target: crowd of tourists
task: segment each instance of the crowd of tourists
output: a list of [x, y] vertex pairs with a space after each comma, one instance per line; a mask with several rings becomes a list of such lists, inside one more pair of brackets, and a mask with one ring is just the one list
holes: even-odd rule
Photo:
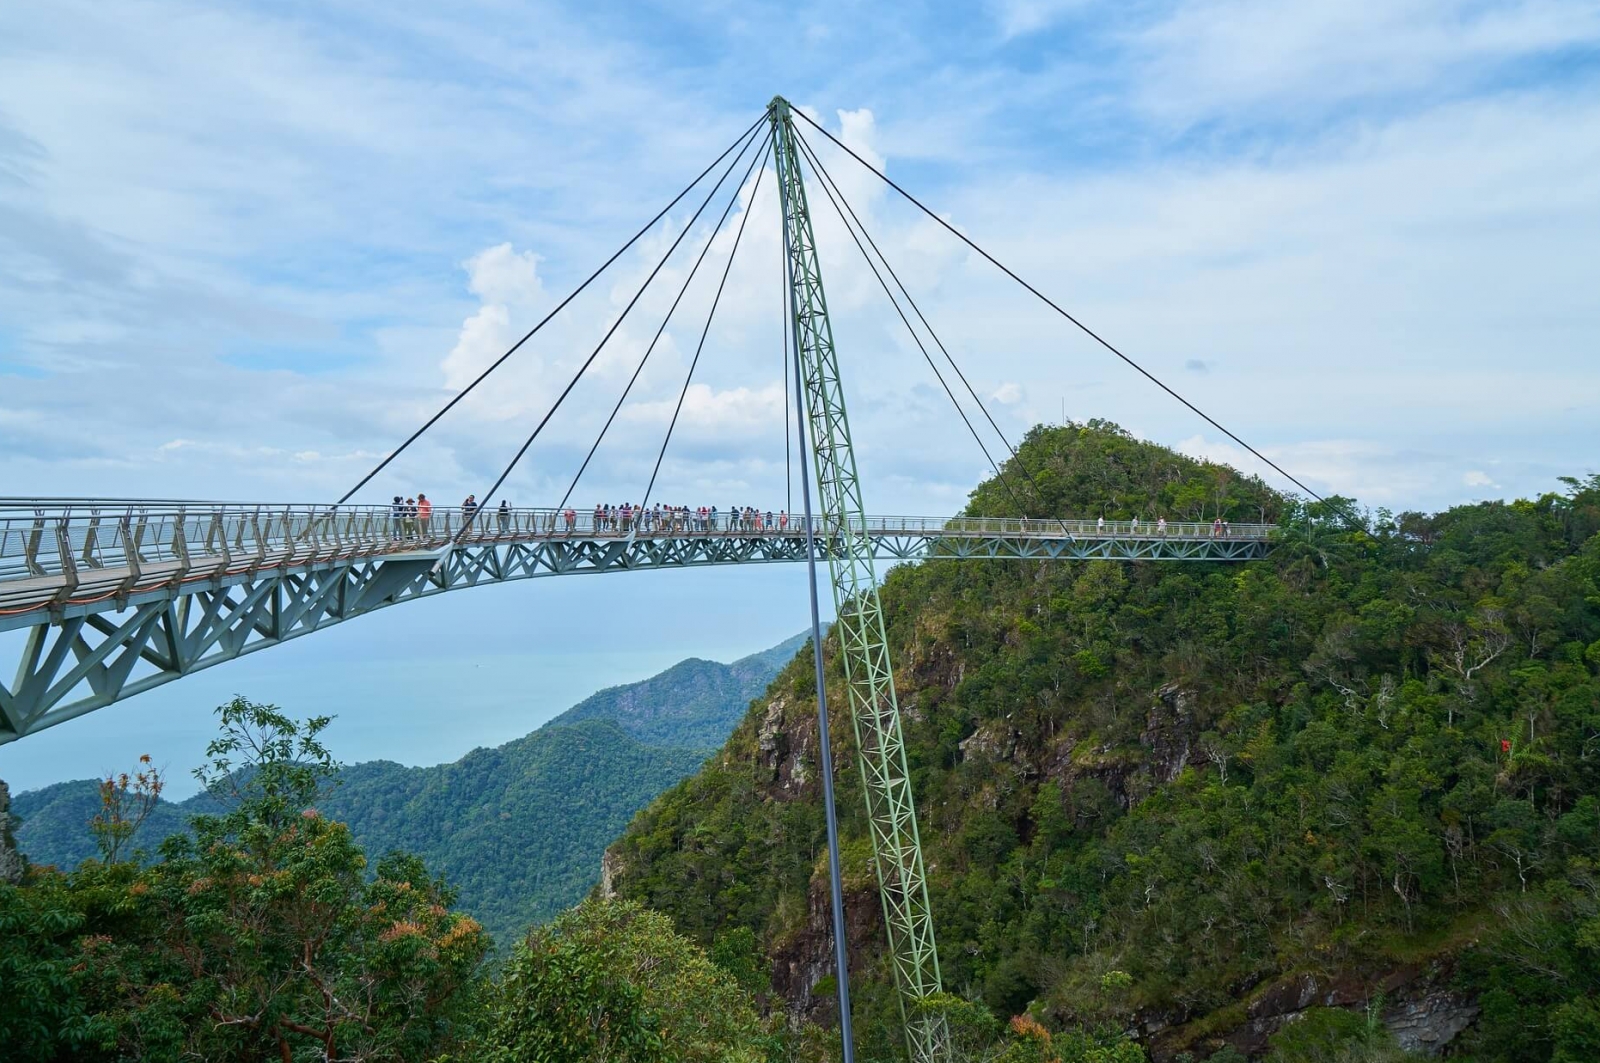
[[[527, 515], [514, 530], [536, 534], [575, 534], [581, 531], [599, 534], [696, 534], [729, 533], [770, 534], [788, 532], [792, 520], [785, 509], [776, 512], [745, 505], [720, 512], [716, 506], [638, 506], [628, 503], [620, 505], [597, 504], [590, 515], [589, 527], [581, 530], [578, 511], [572, 508]], [[498, 531], [503, 534], [512, 530], [518, 514], [504, 498], [492, 513], [479, 516], [480, 505], [472, 494], [460, 504], [460, 521], [436, 523], [434, 504], [420, 491], [415, 497], [393, 496], [391, 507], [391, 537], [396, 540], [432, 539], [436, 535], [450, 535], [469, 525], [480, 532]]]
[[[428, 539], [434, 536], [434, 505], [422, 491], [414, 497], [393, 496], [390, 508], [391, 518], [391, 536], [395, 539]], [[460, 523], [453, 530], [473, 524], [480, 507], [474, 495], [469, 494], [460, 505]], [[508, 501], [503, 499], [495, 513], [495, 523], [501, 533], [510, 530], [513, 510]], [[446, 527], [438, 527], [437, 532], [444, 532]]]
[[[722, 511], [715, 506], [635, 506], [625, 502], [621, 505], [597, 504], [591, 514], [592, 528], [598, 533], [627, 534], [634, 531], [640, 534], [781, 533], [789, 529], [790, 517], [786, 510], [774, 511], [745, 506]], [[562, 514], [569, 531], [575, 529], [575, 513], [569, 509]]]
[[[749, 506], [736, 506], [722, 512], [715, 506], [638, 506], [628, 503], [620, 505], [596, 504], [589, 516], [589, 527], [580, 529], [578, 510], [568, 507], [559, 512], [541, 511], [514, 530], [536, 534], [573, 534], [584, 533], [622, 535], [731, 534], [784, 534], [790, 529], [791, 518], [787, 511], [762, 510]], [[434, 506], [424, 493], [420, 492], [413, 498], [394, 495], [391, 506], [392, 536], [395, 540], [428, 539], [434, 535]], [[444, 534], [469, 525], [482, 532], [496, 530], [503, 535], [511, 530], [517, 512], [502, 498], [491, 526], [487, 515], [478, 520], [480, 506], [474, 495], [468, 495], [460, 505], [460, 523], [453, 528], [436, 529]], [[1127, 534], [1164, 537], [1169, 533], [1165, 516], [1142, 526], [1137, 515], [1126, 522], [1098, 517], [1097, 530], [1100, 536], [1122, 534], [1124, 524]], [[1230, 523], [1219, 517], [1212, 522], [1211, 538], [1231, 538]]]

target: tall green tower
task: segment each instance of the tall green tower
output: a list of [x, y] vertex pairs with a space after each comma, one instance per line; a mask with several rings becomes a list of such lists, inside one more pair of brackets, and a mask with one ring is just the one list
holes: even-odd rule
[[789, 103], [777, 96], [769, 106], [782, 211], [795, 340], [818, 486], [820, 538], [825, 541], [848, 694], [887, 933], [913, 1063], [931, 1063], [947, 1059], [945, 1024], [919, 1004], [941, 989], [932, 918], [897, 701], [860, 485], [800, 163], [800, 154]]

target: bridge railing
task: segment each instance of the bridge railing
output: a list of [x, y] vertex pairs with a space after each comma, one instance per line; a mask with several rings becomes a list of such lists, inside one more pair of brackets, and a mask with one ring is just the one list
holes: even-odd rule
[[[435, 507], [429, 516], [397, 507], [227, 503], [170, 500], [0, 499], [0, 582], [49, 577], [75, 587], [90, 572], [125, 572], [124, 582], [108, 592], [127, 591], [149, 575], [177, 579], [214, 577], [264, 566], [300, 563], [320, 558], [353, 557], [444, 547], [471, 524], [462, 541], [473, 544], [555, 538], [669, 538], [687, 536], [804, 536], [803, 518], [763, 512], [753, 518], [720, 512], [714, 523], [696, 514], [605, 518], [591, 509], [487, 508], [474, 515], [460, 507]], [[1274, 534], [1270, 525], [1132, 521], [887, 516], [867, 518], [851, 532], [875, 536], [909, 536], [1108, 539], [1230, 539], [1262, 542]], [[817, 534], [828, 538], [840, 529], [822, 524]]]

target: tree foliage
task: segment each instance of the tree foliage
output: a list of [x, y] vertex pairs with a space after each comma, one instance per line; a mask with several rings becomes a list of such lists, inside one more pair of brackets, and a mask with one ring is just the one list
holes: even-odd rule
[[[219, 709], [223, 733], [209, 748], [211, 763], [198, 774], [225, 810], [193, 819], [192, 834], [167, 839], [159, 862], [89, 861], [70, 874], [38, 868], [21, 888], [0, 887], [0, 965], [7, 991], [0, 994], [0, 1029], [9, 1056], [25, 1059], [425, 1060], [456, 1040], [489, 939], [476, 922], [451, 910], [454, 894], [414, 857], [391, 853], [368, 875], [365, 857], [344, 825], [322, 815], [314, 805], [336, 768], [319, 736], [327, 720], [294, 721], [273, 707], [236, 699]], [[144, 790], [160, 791], [158, 776]]]
[[[1600, 983], [1599, 925], [1600, 768], [1600, 478], [1534, 500], [1462, 506], [1437, 515], [1366, 513], [1340, 498], [1319, 504], [1281, 498], [1256, 480], [1137, 441], [1112, 425], [1036, 428], [1020, 451], [1029, 514], [1279, 521], [1283, 539], [1268, 561], [1242, 565], [935, 561], [892, 571], [882, 590], [947, 986], [1005, 1016], [1026, 1012], [1059, 1027], [1210, 1020], [1287, 972], [1382, 971], [1436, 957], [1485, 1011], [1466, 1041], [1484, 1062], [1581, 1056]], [[749, 927], [779, 969], [816, 949], [822, 824], [814, 765], [814, 696], [798, 664], [786, 673], [700, 774], [661, 795], [613, 849], [620, 894], [670, 913], [684, 931], [707, 945], [732, 926]], [[888, 976], [874, 932], [858, 936], [863, 1036], [874, 1054], [895, 1051], [893, 996], [873, 990]], [[866, 844], [858, 781], [847, 750], [835, 753], [845, 851]], [[992, 482], [975, 491], [969, 513], [1016, 515], [1012, 495]], [[848, 908], [875, 919], [870, 883], [846, 898]], [[836, 642], [825, 644], [830, 687], [843, 682]], [[798, 1006], [817, 1007], [818, 990], [784, 983]], [[1187, 1049], [1201, 1057], [1218, 1047], [1202, 1031]], [[1102, 979], [1123, 970], [1130, 984], [1110, 992]]]
[[475, 1058], [504, 1063], [757, 1063], [762, 1059], [762, 1029], [751, 999], [732, 974], [712, 962], [699, 947], [675, 932], [670, 919], [632, 903], [590, 900], [531, 933], [517, 946], [491, 996], [483, 1039]]

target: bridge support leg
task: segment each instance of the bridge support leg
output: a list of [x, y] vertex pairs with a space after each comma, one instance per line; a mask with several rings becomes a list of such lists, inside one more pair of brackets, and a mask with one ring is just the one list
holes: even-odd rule
[[779, 96], [770, 104], [797, 354], [816, 470], [821, 528], [830, 544], [828, 556], [846, 683], [891, 956], [913, 1063], [931, 1063], [948, 1059], [948, 1039], [943, 1019], [922, 1007], [925, 1000], [941, 989], [931, 910], [874, 563], [828, 313], [800, 167], [800, 157], [789, 104]]

